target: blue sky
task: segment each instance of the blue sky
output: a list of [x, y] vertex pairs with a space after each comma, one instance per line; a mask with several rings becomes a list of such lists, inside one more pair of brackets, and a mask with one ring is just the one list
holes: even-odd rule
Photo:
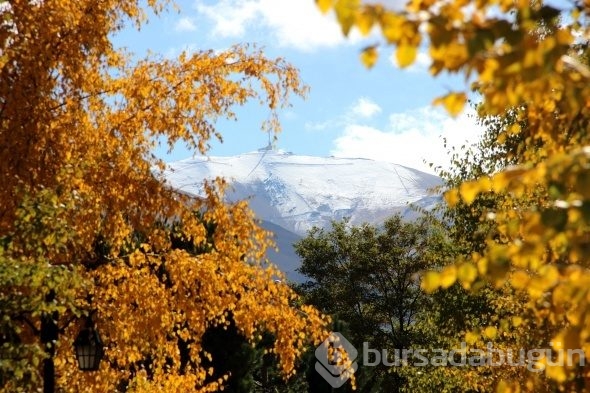
[[[455, 145], [463, 144], [465, 140], [475, 140], [479, 131], [468, 114], [452, 119], [440, 109], [431, 106], [432, 98], [465, 85], [461, 78], [446, 76], [432, 78], [428, 72], [428, 57], [420, 52], [417, 63], [408, 69], [400, 70], [391, 59], [391, 48], [383, 48], [380, 61], [373, 69], [367, 70], [360, 63], [358, 56], [360, 49], [379, 40], [378, 33], [362, 40], [355, 30], [348, 39], [343, 36], [332, 14], [323, 15], [316, 8], [313, 0], [179, 0], [180, 11], [171, 10], [158, 16], [152, 16], [140, 32], [130, 28], [117, 35], [116, 43], [139, 55], [149, 51], [173, 58], [184, 50], [192, 51], [226, 48], [236, 43], [254, 43], [263, 48], [268, 57], [282, 57], [299, 69], [303, 80], [311, 89], [306, 101], [295, 97], [291, 106], [280, 113], [283, 130], [278, 137], [276, 148], [302, 155], [358, 157], [388, 161], [432, 172], [423, 161], [446, 165], [447, 157], [442, 140], [442, 135]], [[252, 104], [238, 111], [238, 122], [221, 121], [218, 126], [224, 137], [224, 144], [213, 142], [210, 156], [226, 156], [253, 151], [266, 145], [269, 137], [260, 130], [260, 125], [268, 116], [268, 108]], [[170, 155], [159, 152], [168, 162], [191, 157], [192, 153], [180, 146]]]

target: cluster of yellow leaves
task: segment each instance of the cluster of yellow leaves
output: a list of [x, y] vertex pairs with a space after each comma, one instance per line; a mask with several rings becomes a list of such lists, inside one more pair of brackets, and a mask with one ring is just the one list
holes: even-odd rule
[[[399, 66], [407, 66], [413, 62], [422, 44], [432, 59], [430, 71], [434, 76], [444, 72], [461, 74], [482, 99], [479, 109], [481, 115], [494, 115], [514, 111], [517, 119], [497, 138], [499, 147], [510, 137], [519, 136], [519, 167], [505, 169], [494, 175], [470, 181], [446, 193], [446, 202], [452, 206], [459, 202], [469, 205], [480, 195], [491, 193], [504, 196], [500, 210], [487, 212], [483, 219], [496, 221], [498, 230], [490, 235], [483, 253], [477, 253], [441, 270], [426, 273], [422, 285], [426, 291], [447, 288], [458, 282], [466, 288], [480, 288], [488, 282], [499, 288], [509, 287], [525, 299], [526, 311], [507, 322], [507, 329], [519, 330], [523, 325], [539, 345], [582, 349], [587, 359], [590, 355], [590, 308], [588, 293], [590, 273], [590, 166], [588, 148], [579, 148], [589, 143], [590, 72], [587, 47], [590, 34], [588, 2], [578, 1], [550, 5], [540, 1], [521, 1], [411, 0], [401, 9], [388, 9], [385, 4], [355, 0], [317, 0], [318, 7], [325, 12], [333, 9], [346, 35], [354, 25], [365, 36], [375, 29], [380, 30], [386, 45], [394, 45]], [[550, 364], [558, 359], [547, 359], [546, 376], [564, 389], [590, 389], [589, 368]], [[537, 375], [499, 383], [498, 392], [542, 391], [542, 383]], [[457, 91], [435, 100], [454, 115], [460, 113], [465, 103], [465, 92]], [[498, 326], [482, 328], [481, 332], [470, 332], [467, 337], [475, 343], [479, 333], [490, 338], [504, 331], [499, 320]], [[370, 68], [377, 60], [377, 47], [373, 46], [363, 52], [362, 61]]]
[[[435, 76], [444, 71], [451, 73], [463, 73], [468, 81], [474, 81], [473, 85], [484, 96], [483, 107], [487, 113], [500, 113], [507, 107], [533, 102], [550, 105], [543, 96], [551, 96], [551, 90], [560, 87], [561, 78], [553, 78], [552, 73], [568, 72], [570, 81], [582, 88], [582, 79], [589, 73], [569, 51], [574, 40], [574, 34], [584, 34], [584, 30], [577, 22], [585, 15], [575, 6], [571, 14], [572, 23], [549, 34], [531, 35], [539, 30], [539, 21], [548, 20], [557, 14], [556, 10], [539, 2], [456, 1], [438, 2], [427, 0], [414, 0], [407, 3], [404, 10], [392, 10], [379, 3], [367, 3], [360, 0], [318, 0], [317, 4], [324, 13], [333, 10], [346, 36], [354, 26], [365, 36], [375, 30], [380, 31], [384, 40], [384, 45], [395, 45], [395, 56], [400, 67], [406, 67], [415, 62], [419, 50], [427, 50], [432, 60], [430, 71]], [[435, 101], [445, 106], [454, 116], [460, 112], [466, 100], [463, 92], [453, 92]], [[565, 97], [561, 91], [552, 96], [553, 103], [576, 111], [583, 107], [576, 99], [577, 91], [569, 91]], [[378, 47], [373, 45], [364, 49], [360, 58], [367, 67], [372, 67], [378, 59]], [[426, 39], [420, 31], [425, 31]]]
[[[41, 287], [55, 290], [57, 299], [67, 305], [57, 310], [59, 327], [74, 319], [59, 339], [55, 360], [59, 391], [84, 392], [111, 391], [128, 378], [131, 391], [210, 391], [222, 388], [223, 378], [206, 386], [202, 385], [210, 371], [200, 367], [202, 334], [211, 326], [225, 325], [230, 315], [240, 333], [254, 343], [263, 330], [272, 333], [276, 339], [273, 350], [285, 375], [289, 375], [305, 344], [323, 340], [325, 321], [314, 309], [295, 306], [296, 297], [289, 287], [275, 282], [280, 273], [273, 267], [262, 264], [268, 235], [258, 228], [251, 213], [242, 202], [228, 207], [217, 190], [223, 183], [206, 185], [208, 198], [195, 201], [170, 189], [159, 172], [165, 165], [152, 154], [155, 144], [182, 142], [204, 155], [212, 138], [222, 139], [214, 125], [218, 118], [235, 119], [234, 107], [253, 100], [268, 106], [271, 116], [262, 126], [264, 130], [279, 131], [276, 111], [288, 104], [289, 95], [305, 95], [297, 70], [281, 59], [267, 59], [261, 51], [245, 45], [218, 51], [185, 52], [173, 60], [150, 57], [132, 62], [127, 54], [112, 46], [111, 37], [129, 21], [139, 26], [145, 19], [145, 2], [108, 0], [0, 0], [0, 79], [0, 229], [0, 238], [11, 241], [7, 251], [12, 259], [42, 264], [47, 274]], [[106, 344], [106, 354], [98, 373], [80, 373], [76, 368], [71, 345], [83, 321], [74, 317], [90, 312]], [[162, 228], [162, 221], [182, 222], [182, 236], [204, 250], [199, 256], [171, 247], [170, 232]], [[73, 267], [76, 291], [69, 291], [51, 283], [58, 264]], [[192, 341], [190, 355], [193, 369], [180, 371], [178, 338]], [[38, 316], [47, 311], [41, 295], [39, 302], [13, 312], [30, 316], [33, 326], [39, 326]], [[2, 295], [36, 290], [27, 276], [20, 284], [3, 284]], [[148, 0], [146, 4], [158, 14], [168, 1]], [[206, 222], [217, 226], [212, 239], [207, 238]], [[150, 358], [151, 370], [139, 369]], [[134, 247], [137, 233], [145, 239]], [[23, 321], [22, 330], [34, 333]], [[200, 220], [192, 212], [202, 212]]]
[[[482, 276], [496, 277], [496, 282], [506, 279], [513, 287], [526, 293], [537, 318], [547, 320], [559, 330], [552, 339], [555, 349], [581, 349], [587, 354], [590, 350], [588, 341], [590, 317], [589, 293], [590, 273], [588, 269], [588, 237], [590, 226], [590, 216], [587, 181], [590, 167], [590, 151], [586, 147], [566, 154], [556, 155], [528, 170], [523, 168], [497, 174], [490, 180], [492, 184], [499, 183], [518, 196], [528, 192], [539, 183], [547, 185], [550, 198], [546, 206], [519, 212], [518, 216], [504, 214], [499, 220], [506, 223], [500, 227], [502, 236], [511, 241], [503, 244], [489, 244], [488, 255], [479, 258], [478, 264]], [[577, 370], [573, 365], [547, 367], [547, 375], [559, 382], [567, 382]]]
[[[295, 363], [309, 342], [320, 343], [326, 334], [323, 327], [326, 321], [314, 309], [307, 307], [295, 308], [297, 297], [288, 286], [276, 279], [283, 275], [271, 265], [265, 268], [258, 261], [262, 260], [267, 236], [254, 225], [250, 212], [244, 204], [225, 205], [212, 190], [204, 205], [205, 219], [215, 219], [214, 251], [192, 256], [185, 250], [155, 251], [146, 243], [129, 255], [119, 257], [91, 273], [96, 284], [92, 292], [97, 318], [97, 326], [107, 344], [106, 359], [118, 367], [106, 366], [92, 376], [93, 382], [89, 383], [87, 374], [72, 368], [72, 352], [65, 339], [57, 358], [62, 360], [58, 373], [72, 392], [95, 391], [99, 385], [102, 391], [112, 391], [119, 381], [129, 378], [131, 368], [150, 358], [150, 376], [134, 375], [131, 391], [137, 392], [152, 391], [194, 391], [196, 387], [202, 386], [201, 391], [217, 391], [224, 381], [216, 381], [203, 385], [209, 370], [197, 367], [207, 355], [201, 347], [200, 339], [209, 327], [228, 326], [231, 318], [240, 333], [251, 342], [256, 342], [261, 332], [269, 332], [277, 338], [271, 351], [281, 358], [281, 367], [286, 376], [294, 372]], [[190, 346], [190, 358], [197, 366], [192, 372], [181, 371], [181, 360], [178, 345], [178, 339], [193, 340]], [[203, 237], [192, 239], [197, 245], [207, 240]], [[162, 280], [161, 271], [165, 271], [166, 280]]]
[[[545, 199], [527, 208], [509, 209], [492, 213], [499, 226], [494, 238], [489, 240], [484, 255], [474, 254], [470, 260], [446, 267], [440, 272], [428, 272], [421, 286], [428, 291], [449, 287], [457, 281], [467, 288], [489, 282], [499, 287], [507, 284], [525, 295], [528, 309], [532, 312], [529, 323], [538, 325], [533, 336], [548, 330], [554, 333], [540, 341], [557, 351], [557, 358], [540, 360], [544, 365], [546, 376], [565, 386], [580, 376], [579, 357], [567, 363], [566, 350], [581, 350], [587, 356], [590, 352], [590, 292], [589, 248], [590, 220], [590, 201], [588, 197], [588, 177], [590, 173], [590, 151], [587, 147], [574, 149], [567, 153], [557, 154], [531, 167], [523, 166], [506, 170], [490, 177], [467, 183], [457, 189], [446, 192], [447, 202], [453, 204], [461, 200], [469, 204], [481, 193], [509, 191], [513, 198], [517, 199], [532, 195], [542, 187]], [[538, 389], [538, 385], [531, 382], [526, 387], [506, 382], [499, 389], [503, 391], [528, 391]], [[516, 315], [513, 320], [515, 330], [523, 322], [522, 317]], [[546, 330], [538, 327], [548, 323], [550, 327]], [[584, 368], [581, 373], [585, 376], [588, 371]]]

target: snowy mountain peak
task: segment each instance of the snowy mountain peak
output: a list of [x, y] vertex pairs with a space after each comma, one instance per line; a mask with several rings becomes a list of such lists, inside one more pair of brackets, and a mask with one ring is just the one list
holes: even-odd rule
[[170, 163], [165, 175], [172, 186], [182, 191], [196, 195], [202, 195], [202, 181], [220, 176], [227, 178], [233, 189], [228, 195], [229, 200], [250, 199], [250, 205], [259, 218], [301, 235], [314, 226], [328, 227], [331, 221], [349, 217], [353, 223], [365, 222], [378, 223], [397, 211], [406, 211], [408, 203], [429, 204], [433, 198], [428, 190], [441, 184], [438, 177], [396, 164], [356, 158], [317, 157], [296, 155], [267, 146], [256, 151], [230, 157], [200, 157]]

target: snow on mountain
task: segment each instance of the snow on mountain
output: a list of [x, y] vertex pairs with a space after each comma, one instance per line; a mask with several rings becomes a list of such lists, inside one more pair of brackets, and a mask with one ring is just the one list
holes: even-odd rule
[[396, 211], [404, 211], [409, 203], [418, 203], [432, 199], [429, 189], [440, 184], [438, 177], [413, 169], [391, 163], [363, 159], [303, 156], [267, 149], [231, 157], [202, 157], [170, 163], [165, 175], [172, 186], [182, 191], [195, 195], [202, 195], [202, 180], [223, 176], [232, 184], [233, 190], [228, 193], [229, 200], [250, 199], [250, 204], [258, 217], [302, 236], [313, 226], [328, 227], [331, 221], [349, 217], [353, 223], [368, 222], [374, 223], [379, 222]]
[[396, 164], [365, 159], [302, 156], [266, 148], [258, 151], [230, 157], [201, 157], [169, 163], [165, 175], [171, 186], [183, 192], [197, 196], [202, 195], [202, 180], [223, 176], [230, 182], [232, 189], [226, 196], [230, 200], [249, 199], [250, 206], [267, 227], [275, 232], [279, 246], [283, 245], [280, 255], [275, 256], [286, 260], [275, 262], [288, 273], [289, 278], [299, 280], [294, 271], [298, 263], [297, 257], [287, 243], [292, 244], [314, 226], [329, 228], [331, 221], [349, 217], [352, 223], [370, 222], [376, 225], [397, 211], [410, 217], [413, 213], [409, 206], [410, 202], [426, 208], [439, 200], [428, 190], [441, 184], [438, 177]]

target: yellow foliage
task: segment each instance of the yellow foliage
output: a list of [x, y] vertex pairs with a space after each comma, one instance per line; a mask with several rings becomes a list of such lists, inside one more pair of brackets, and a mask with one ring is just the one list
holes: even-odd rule
[[374, 66], [378, 59], [378, 51], [376, 47], [375, 46], [371, 46], [366, 48], [361, 52], [361, 60], [362, 62], [365, 66], [366, 67], [370, 69]]
[[444, 193], [444, 198], [447, 204], [452, 207], [456, 205], [459, 201], [459, 194], [458, 190], [454, 189], [452, 189]]
[[449, 113], [453, 116], [457, 116], [462, 112], [467, 99], [466, 95], [463, 93], [450, 93], [443, 97], [437, 98], [434, 102], [435, 105], [442, 104]]
[[348, 35], [352, 27], [358, 23], [358, 19], [356, 17], [358, 8], [362, 2], [359, 0], [335, 0], [334, 6], [334, 10], [339, 21], [344, 35]]
[[[511, 114], [513, 120], [496, 141], [495, 148], [510, 150], [517, 159], [518, 166], [498, 169], [492, 176], [471, 180], [445, 193], [445, 200], [451, 207], [463, 202], [469, 206], [482, 194], [494, 193], [502, 196], [500, 208], [481, 220], [493, 220], [497, 231], [491, 231], [483, 252], [471, 261], [462, 260], [438, 272], [428, 272], [423, 275], [422, 288], [429, 292], [451, 285], [457, 279], [468, 289], [473, 282], [489, 283], [498, 288], [509, 288], [514, 299], [528, 299], [523, 305], [525, 312], [512, 318], [513, 327], [530, 329], [525, 333], [505, 336], [501, 322], [494, 337], [511, 345], [506, 336], [525, 342], [548, 343], [557, 330], [569, 348], [584, 349], [589, 357], [590, 316], [590, 157], [590, 135], [587, 131], [590, 117], [590, 69], [587, 43], [590, 9], [588, 2], [560, 3], [558, 9], [546, 2], [458, 0], [439, 2], [428, 0], [410, 0], [404, 10], [389, 9], [386, 2], [369, 2], [358, 5], [357, 12], [380, 15], [379, 21], [384, 39], [393, 46], [400, 65], [409, 65], [413, 60], [413, 51], [423, 39], [432, 60], [430, 71], [434, 76], [444, 72], [462, 74], [467, 82], [465, 89], [435, 99], [435, 104], [442, 104], [451, 115], [458, 115], [463, 109], [469, 89], [475, 90], [482, 99], [477, 112], [482, 116]], [[577, 391], [590, 389], [587, 369], [574, 369], [551, 365], [551, 359], [545, 359], [546, 372], [512, 380], [510, 375], [496, 387], [498, 392], [543, 391], [552, 385], [545, 379], [552, 380], [560, 391]], [[491, 330], [483, 333], [492, 337]], [[478, 276], [473, 277], [475, 265]]]
[[469, 262], [465, 262], [460, 264], [457, 269], [457, 279], [460, 281], [464, 288], [469, 289], [472, 283], [476, 280], [477, 276], [477, 268], [473, 264]]
[[522, 323], [523, 320], [522, 317], [518, 316], [516, 316], [512, 318], [512, 323], [514, 327], [519, 327]]
[[478, 341], [479, 337], [479, 334], [472, 332], [467, 332], [465, 335], [465, 340], [467, 344], [474, 344]]
[[440, 275], [440, 286], [444, 289], [449, 287], [454, 284], [457, 278], [457, 269], [455, 265], [451, 265], [444, 268]]
[[356, 24], [360, 32], [363, 36], [367, 36], [370, 32], [372, 28], [376, 21], [375, 14], [370, 11], [372, 10], [362, 10], [357, 13]]
[[408, 66], [412, 64], [415, 60], [417, 56], [418, 49], [414, 46], [410, 44], [404, 44], [399, 45], [396, 52], [396, 59], [399, 66], [403, 68]]
[[511, 274], [511, 282], [512, 286], [518, 289], [524, 289], [526, 288], [528, 284], [530, 279], [529, 274], [528, 275], [525, 271], [519, 270]]
[[429, 272], [426, 272], [421, 282], [421, 285], [422, 289], [428, 293], [434, 292], [436, 290], [440, 287], [440, 273], [432, 271], [427, 271]]
[[497, 335], [497, 328], [493, 326], [489, 326], [484, 329], [484, 334], [487, 338], [491, 339], [495, 339]]
[[[267, 104], [272, 116], [261, 127], [278, 132], [277, 111], [288, 104], [289, 96], [307, 93], [295, 68], [280, 59], [269, 59], [257, 48], [242, 44], [223, 51], [203, 51], [181, 54], [175, 59], [147, 58], [130, 61], [130, 56], [114, 46], [110, 39], [128, 20], [140, 27], [145, 20], [145, 2], [105, 0], [16, 1], [4, 2], [0, 29], [0, 178], [0, 237], [11, 241], [5, 252], [13, 260], [37, 266], [43, 274], [28, 278], [20, 294], [42, 298], [31, 317], [35, 325], [48, 307], [42, 296], [55, 291], [55, 306], [50, 304], [60, 327], [66, 326], [56, 345], [55, 360], [58, 392], [110, 392], [126, 379], [132, 392], [177, 392], [222, 390], [224, 379], [204, 383], [210, 371], [203, 366], [202, 337], [208, 328], [233, 322], [238, 332], [254, 344], [265, 331], [276, 337], [272, 349], [285, 376], [290, 375], [306, 343], [320, 343], [325, 337], [326, 318], [310, 307], [298, 306], [299, 299], [289, 287], [278, 282], [279, 270], [264, 261], [265, 250], [270, 244], [269, 235], [257, 226], [255, 218], [244, 202], [228, 205], [223, 200], [223, 180], [203, 185], [206, 197], [195, 200], [170, 189], [162, 178], [164, 163], [152, 155], [156, 140], [163, 140], [170, 148], [181, 141], [198, 153], [206, 154], [212, 138], [222, 139], [213, 124], [220, 118], [235, 118], [234, 108], [252, 100]], [[107, 348], [99, 371], [88, 374], [77, 370], [71, 346], [85, 319], [81, 316], [90, 312]], [[191, 341], [188, 368], [182, 370], [178, 340]], [[31, 342], [38, 342], [34, 330], [20, 319], [20, 326]], [[167, 1], [148, 0], [147, 4], [157, 13], [167, 5]], [[340, 17], [353, 6], [339, 0]], [[58, 281], [64, 271], [78, 281]], [[317, 2], [325, 11], [333, 4], [330, 0]], [[183, 241], [184, 247], [173, 246], [174, 237]], [[141, 367], [149, 361], [149, 372]]]
[[461, 184], [460, 188], [460, 192], [461, 196], [465, 203], [470, 204], [474, 201], [476, 197], [480, 192], [481, 188], [479, 183], [475, 181], [471, 182], [465, 182]]
[[330, 10], [334, 3], [334, 0], [316, 0], [316, 3], [322, 12], [326, 13]]

